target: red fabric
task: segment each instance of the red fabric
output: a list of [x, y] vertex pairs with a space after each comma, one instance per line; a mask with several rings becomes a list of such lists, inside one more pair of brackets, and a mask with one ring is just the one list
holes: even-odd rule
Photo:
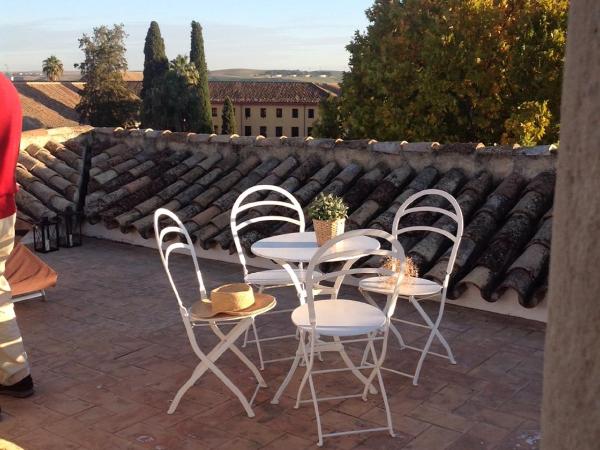
[[0, 219], [8, 217], [16, 212], [15, 195], [17, 188], [15, 176], [16, 165], [18, 157], [22, 124], [22, 115], [18, 93], [10, 80], [0, 73]]

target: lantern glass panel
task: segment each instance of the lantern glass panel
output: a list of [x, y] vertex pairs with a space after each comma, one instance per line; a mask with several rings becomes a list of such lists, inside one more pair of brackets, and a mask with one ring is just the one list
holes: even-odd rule
[[41, 221], [35, 224], [33, 229], [34, 239], [34, 248], [36, 252], [46, 253], [58, 250], [59, 246], [59, 223], [58, 219], [53, 219], [43, 218]]
[[82, 213], [73, 212], [70, 208], [63, 215], [61, 219], [60, 236], [60, 246], [68, 248], [80, 246], [82, 242], [81, 231]]

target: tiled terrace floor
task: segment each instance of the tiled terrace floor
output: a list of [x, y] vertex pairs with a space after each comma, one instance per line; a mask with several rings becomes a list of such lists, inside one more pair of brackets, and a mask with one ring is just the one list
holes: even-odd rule
[[[82, 248], [59, 251], [44, 257], [59, 273], [59, 285], [48, 292], [48, 301], [31, 300], [17, 305], [17, 313], [32, 365], [38, 393], [29, 399], [0, 398], [3, 414], [0, 423], [0, 442], [11, 442], [25, 449], [132, 448], [161, 449], [250, 448], [291, 449], [315, 447], [316, 433], [313, 409], [308, 404], [295, 411], [292, 396], [299, 380], [292, 383], [279, 406], [268, 403], [288, 368], [288, 362], [267, 365], [264, 375], [270, 387], [258, 394], [255, 419], [246, 418], [238, 402], [212, 374], [205, 377], [184, 397], [175, 415], [166, 415], [169, 401], [197, 363], [188, 344], [175, 302], [155, 251], [88, 238]], [[385, 377], [397, 435], [394, 440], [384, 433], [356, 435], [325, 440], [325, 448], [488, 449], [538, 449], [544, 327], [540, 324], [449, 306], [442, 328], [456, 353], [458, 366], [431, 357], [425, 364], [420, 385], [414, 388], [409, 380], [386, 372]], [[330, 431], [384, 423], [381, 397], [372, 395], [370, 401], [350, 400], [322, 404], [324, 428]], [[208, 288], [233, 280], [240, 281], [239, 266], [211, 261], [200, 262]], [[317, 388], [334, 396], [359, 387], [352, 375], [336, 373], [317, 380]], [[222, 368], [249, 393], [254, 387], [250, 373], [229, 356], [220, 361]], [[290, 329], [288, 314], [280, 314], [258, 322], [263, 335]], [[414, 364], [417, 356], [393, 345], [388, 355], [389, 366], [406, 368]], [[268, 356], [293, 351], [293, 340], [264, 348]], [[296, 301], [290, 290], [276, 291], [280, 303], [293, 305]], [[423, 333], [406, 331], [405, 336], [411, 342], [423, 342]], [[191, 267], [185, 256], [177, 256], [175, 262], [182, 272]], [[409, 305], [401, 304], [397, 316], [415, 316]], [[203, 332], [200, 341], [212, 346], [215, 341]], [[184, 272], [187, 287], [193, 288], [191, 272]], [[333, 354], [325, 355], [325, 362], [338, 363]], [[255, 358], [254, 349], [248, 349], [249, 356]]]

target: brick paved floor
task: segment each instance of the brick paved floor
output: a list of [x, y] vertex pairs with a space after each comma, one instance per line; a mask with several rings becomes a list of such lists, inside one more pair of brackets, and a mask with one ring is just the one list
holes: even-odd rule
[[[288, 362], [269, 365], [263, 373], [270, 387], [258, 394], [255, 419], [246, 418], [236, 398], [212, 375], [207, 375], [186, 394], [174, 416], [165, 414], [170, 400], [197, 362], [189, 347], [174, 298], [163, 273], [156, 251], [88, 238], [82, 248], [61, 250], [43, 257], [59, 272], [59, 285], [48, 292], [48, 301], [33, 300], [17, 304], [17, 314], [32, 365], [37, 394], [28, 399], [1, 398], [0, 447], [12, 448], [10, 442], [26, 449], [156, 449], [255, 448], [291, 450], [316, 446], [315, 416], [310, 404], [293, 410], [293, 394], [299, 381], [297, 376], [278, 406], [269, 402], [287, 370]], [[538, 449], [544, 326], [536, 323], [450, 306], [443, 321], [443, 331], [454, 349], [459, 364], [453, 366], [436, 358], [427, 359], [419, 387], [413, 387], [408, 379], [387, 372], [385, 376], [397, 436], [393, 439], [384, 433], [356, 435], [325, 440], [325, 448], [359, 448], [454, 449]], [[355, 399], [321, 404], [325, 432], [385, 423], [381, 398], [373, 395], [366, 403]], [[208, 288], [225, 282], [241, 280], [239, 266], [211, 261], [200, 261]], [[332, 396], [355, 391], [360, 387], [352, 375], [337, 372], [317, 379], [317, 389]], [[248, 394], [254, 387], [251, 374], [230, 354], [220, 361], [221, 366]], [[288, 314], [280, 314], [258, 322], [262, 336], [292, 330]], [[387, 365], [406, 369], [414, 366], [417, 355], [407, 350], [402, 353], [392, 340]], [[174, 258], [187, 291], [193, 292], [190, 260], [179, 255]], [[266, 356], [291, 354], [295, 345], [291, 340], [265, 346]], [[293, 306], [296, 301], [290, 289], [275, 291], [280, 304]], [[423, 344], [425, 332], [418, 329], [404, 332], [408, 342]], [[416, 318], [410, 305], [400, 304], [397, 316]], [[212, 347], [216, 341], [205, 332], [199, 332], [201, 345]], [[337, 357], [325, 354], [325, 363], [338, 364]], [[248, 348], [246, 354], [255, 359], [255, 349]], [[359, 348], [352, 348], [351, 355], [360, 356]]]

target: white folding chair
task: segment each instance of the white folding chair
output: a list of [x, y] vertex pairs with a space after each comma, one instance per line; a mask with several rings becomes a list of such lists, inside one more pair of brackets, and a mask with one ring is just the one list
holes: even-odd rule
[[[444, 191], [433, 189], [427, 189], [410, 196], [401, 206], [395, 216], [392, 228], [392, 233], [397, 239], [400, 234], [422, 231], [441, 234], [450, 240], [452, 244], [443, 284], [422, 278], [413, 279], [411, 283], [405, 283], [400, 287], [399, 297], [408, 299], [423, 319], [425, 324], [395, 318], [391, 321], [429, 329], [430, 333], [424, 347], [420, 348], [406, 344], [397, 328], [392, 323], [391, 330], [396, 336], [402, 349], [411, 349], [421, 353], [415, 372], [412, 374], [383, 367], [382, 369], [413, 379], [413, 385], [417, 385], [423, 362], [428, 354], [447, 359], [453, 364], [457, 364], [448, 343], [439, 330], [444, 311], [449, 280], [453, 269], [463, 232], [464, 224], [462, 212], [458, 203], [453, 196]], [[418, 225], [399, 228], [400, 220], [407, 215], [421, 212], [431, 212], [445, 215], [456, 222], [456, 230], [454, 234], [444, 229], [432, 226]], [[364, 297], [372, 304], [376, 304], [369, 292], [390, 295], [391, 291], [385, 282], [385, 278], [377, 277], [370, 277], [360, 281], [359, 288]], [[451, 206], [451, 210], [430, 206], [410, 206], [415, 202], [429, 195], [440, 196], [447, 200]], [[420, 301], [439, 297], [439, 309], [436, 319], [432, 320], [420, 305]], [[446, 355], [429, 350], [434, 338], [438, 339], [444, 347]], [[367, 357], [367, 349], [364, 350], [363, 364]]]
[[[200, 360], [187, 382], [179, 389], [168, 410], [168, 414], [174, 413], [182, 397], [200, 378], [207, 370], [211, 371], [237, 396], [249, 417], [254, 417], [251, 405], [260, 387], [267, 387], [266, 383], [256, 366], [236, 347], [235, 342], [252, 324], [256, 314], [251, 314], [244, 316], [228, 316], [221, 314], [209, 319], [199, 317], [193, 314], [194, 304], [188, 307], [183, 302], [171, 273], [169, 262], [169, 258], [173, 251], [182, 251], [191, 253], [199, 287], [199, 299], [195, 302], [207, 301], [207, 295], [198, 263], [194, 247], [189, 234], [179, 218], [172, 212], [161, 207], [154, 213], [154, 226], [157, 243], [162, 262], [179, 305], [180, 312], [192, 349]], [[249, 401], [239, 388], [215, 365], [217, 361], [226, 350], [230, 350], [253, 372], [258, 384]], [[198, 343], [193, 329], [199, 326], [208, 326], [221, 341], [208, 353], [203, 352]], [[182, 242], [174, 242], [163, 248], [166, 236], [173, 233], [180, 235]], [[218, 326], [227, 324], [234, 326], [228, 333], [224, 333]], [[176, 224], [161, 227], [160, 223], [165, 223], [165, 216]]]
[[[240, 239], [239, 234], [245, 227], [258, 222], [271, 221], [288, 222], [298, 226], [298, 232], [305, 232], [305, 220], [303, 211], [301, 206], [295, 197], [287, 191], [277, 186], [269, 185], [257, 185], [246, 190], [237, 198], [231, 210], [230, 224], [234, 242], [243, 270], [245, 282], [257, 287], [261, 293], [265, 289], [281, 287], [294, 286], [294, 282], [286, 269], [263, 270], [250, 273], [246, 265], [246, 259]], [[297, 334], [283, 335], [260, 339], [254, 323], [252, 323], [255, 339], [249, 340], [247, 330], [242, 347], [249, 343], [256, 343], [261, 369], [264, 369], [264, 364], [279, 361], [294, 359], [292, 357], [263, 360], [260, 342], [297, 337]], [[289, 217], [280, 215], [263, 215], [257, 208], [264, 208], [281, 207], [291, 210], [298, 218]], [[266, 199], [243, 204], [248, 197], [259, 192], [267, 193]], [[306, 272], [301, 266], [297, 269], [292, 269], [298, 280], [303, 285], [305, 278]], [[291, 312], [291, 309], [273, 311], [269, 314]], [[241, 223], [237, 223], [238, 217], [241, 213], [245, 213]], [[284, 201], [274, 199], [280, 196], [284, 197]], [[252, 214], [249, 210], [254, 210]]]
[[[292, 365], [287, 375], [272, 401], [276, 405], [301, 362], [305, 362], [306, 370], [299, 387], [296, 400], [295, 409], [302, 403], [312, 402], [315, 410], [318, 436], [318, 446], [323, 446], [323, 438], [374, 431], [387, 431], [394, 437], [390, 410], [384, 385], [380, 370], [386, 355], [390, 319], [394, 312], [396, 300], [403, 274], [403, 268], [392, 288], [392, 293], [389, 298], [384, 310], [364, 302], [337, 298], [337, 293], [345, 277], [351, 275], [375, 274], [381, 276], [389, 276], [393, 273], [385, 268], [351, 267], [362, 257], [373, 255], [389, 256], [404, 261], [404, 252], [398, 241], [390, 233], [379, 230], [368, 229], [350, 231], [329, 241], [319, 249], [309, 263], [305, 280], [307, 301], [292, 312], [292, 320], [297, 327], [300, 335], [300, 342]], [[387, 426], [381, 427], [323, 434], [318, 403], [324, 401], [361, 397], [365, 402], [375, 377], [377, 377], [387, 416]], [[358, 370], [369, 370], [368, 376], [361, 376], [361, 392], [356, 394], [317, 398], [312, 375], [347, 371], [356, 372]], [[328, 351], [341, 352], [345, 343], [365, 342], [374, 362], [332, 369], [314, 369], [315, 354]], [[376, 250], [367, 252], [356, 250], [336, 251], [336, 246], [345, 240], [358, 236], [367, 236], [387, 240], [391, 245], [391, 250]], [[335, 280], [335, 288], [329, 299], [315, 301], [314, 297], [322, 294], [320, 282]], [[322, 274], [314, 270], [322, 263], [340, 261], [346, 261], [341, 269]], [[308, 381], [312, 399], [302, 400], [301, 395]], [[377, 357], [374, 341], [382, 341], [380, 353]], [[331, 337], [333, 341], [324, 341], [322, 337]]]

